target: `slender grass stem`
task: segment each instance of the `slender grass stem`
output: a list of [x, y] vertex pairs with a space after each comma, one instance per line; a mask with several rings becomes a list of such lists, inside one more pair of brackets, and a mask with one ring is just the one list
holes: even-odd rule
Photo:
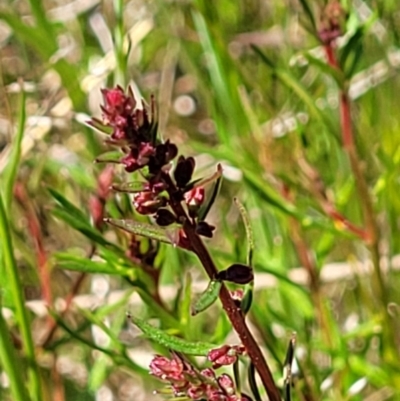
[[48, 34], [50, 34], [52, 30], [52, 25], [50, 21], [47, 17], [46, 15], [46, 11], [41, 0], [30, 0], [29, 2], [31, 9], [33, 15], [34, 15], [37, 26], [42, 30], [48, 32]]
[[7, 168], [4, 173], [4, 201], [6, 210], [9, 210], [11, 202], [13, 189], [18, 167], [19, 162], [21, 154], [21, 148], [22, 140], [24, 132], [26, 119], [26, 108], [25, 101], [26, 97], [23, 88], [23, 82], [20, 82], [21, 91], [18, 124], [18, 128], [16, 134]]
[[2, 255], [5, 267], [6, 274], [13, 299], [17, 321], [20, 328], [24, 351], [29, 362], [28, 381], [29, 390], [34, 400], [38, 401], [42, 400], [41, 386], [40, 381], [40, 376], [35, 357], [35, 351], [31, 333], [29, 319], [24, 302], [24, 297], [16, 263], [13, 252], [13, 247], [10, 229], [2, 196], [0, 196], [0, 238], [2, 238]]
[[125, 85], [126, 76], [127, 60], [127, 55], [124, 49], [124, 31], [123, 14], [124, 4], [123, 0], [115, 0], [114, 3], [114, 8], [116, 19], [116, 25], [114, 31], [114, 47], [116, 62], [116, 68], [114, 78], [114, 83], [122, 86], [123, 88]]
[[26, 390], [24, 383], [23, 371], [19, 367], [21, 364], [17, 355], [11, 342], [8, 328], [1, 312], [1, 302], [0, 305], [0, 339], [1, 337], [0, 346], [0, 361], [10, 381], [10, 390], [14, 401], [26, 401], [30, 399]]

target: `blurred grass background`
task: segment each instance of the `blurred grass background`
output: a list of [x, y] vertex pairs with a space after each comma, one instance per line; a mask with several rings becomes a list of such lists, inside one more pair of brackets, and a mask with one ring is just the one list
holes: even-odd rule
[[[224, 166], [224, 182], [211, 216], [218, 229], [215, 238], [207, 242], [219, 267], [246, 260], [245, 229], [231, 198], [238, 197], [248, 210], [255, 239], [256, 294], [249, 318], [279, 382], [288, 339], [294, 330], [297, 334], [297, 361], [294, 400], [400, 400], [399, 328], [399, 288], [400, 137], [399, 128], [400, 9], [397, 1], [342, 1], [347, 16], [337, 48], [343, 67], [339, 74], [326, 66], [323, 50], [313, 32], [312, 17], [317, 27], [325, 1], [192, 1], [4, 0], [0, 1], [0, 170], [5, 216], [4, 231], [12, 235], [8, 247], [2, 237], [2, 258], [12, 254], [21, 288], [30, 308], [25, 320], [32, 329], [33, 343], [30, 355], [19, 351], [21, 331], [15, 292], [3, 263], [0, 279], [3, 313], [9, 333], [24, 372], [30, 372], [27, 386], [32, 400], [148, 400], [160, 397], [150, 393], [161, 386], [149, 377], [146, 366], [152, 353], [166, 352], [154, 344], [152, 349], [125, 321], [127, 309], [157, 320], [161, 326], [193, 341], [208, 337], [214, 342], [233, 341], [229, 326], [218, 305], [192, 320], [188, 307], [192, 289], [200, 292], [207, 284], [198, 262], [190, 254], [162, 245], [158, 250], [153, 277], [125, 260], [128, 237], [109, 226], [93, 227], [90, 198], [98, 192], [99, 177], [106, 166], [92, 163], [105, 150], [104, 137], [86, 126], [90, 116], [100, 116], [101, 88], [129, 84], [146, 100], [153, 93], [158, 101], [160, 133], [179, 145], [180, 153], [195, 155], [199, 177], [213, 172], [218, 161]], [[358, 159], [371, 197], [378, 228], [378, 248], [385, 289], [380, 293], [371, 266], [371, 250], [365, 237], [363, 208], [352, 167], [342, 143], [338, 91], [348, 87]], [[128, 196], [112, 193], [106, 200], [106, 216], [131, 218], [133, 214]], [[3, 374], [0, 384], [0, 399], [11, 400], [10, 386]], [[37, 361], [38, 390], [27, 355]], [[113, 182], [127, 182], [126, 174], [116, 167]], [[52, 305], [50, 318], [45, 303]], [[310, 15], [301, 5], [309, 4]], [[64, 308], [74, 298], [74, 306]]]

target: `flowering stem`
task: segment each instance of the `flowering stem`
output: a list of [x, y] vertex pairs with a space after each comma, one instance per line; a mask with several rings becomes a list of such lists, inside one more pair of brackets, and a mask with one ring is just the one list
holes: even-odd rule
[[[234, 329], [245, 347], [250, 358], [262, 381], [270, 401], [281, 401], [281, 396], [279, 391], [274, 382], [273, 376], [259, 347], [252, 334], [246, 324], [244, 316], [240, 308], [235, 303], [225, 285], [222, 283], [219, 296], [224, 309]], [[190, 220], [180, 202], [174, 200], [173, 192], [175, 187], [169, 175], [164, 173], [163, 179], [167, 182], [171, 192], [171, 206], [176, 214], [184, 222], [183, 229], [189, 241], [191, 249], [199, 258], [208, 276], [212, 281], [216, 276], [218, 271], [208, 251], [200, 237], [196, 232], [196, 227]]]
[[[226, 286], [222, 285], [220, 292], [220, 299], [231, 323], [246, 349], [251, 360], [259, 374], [269, 398], [272, 401], [280, 401], [281, 397], [279, 391], [275, 385], [271, 372], [259, 347], [252, 334], [246, 324], [244, 316], [240, 308], [234, 302]], [[217, 269], [207, 249], [201, 239], [195, 232], [193, 225], [189, 224], [185, 224], [184, 229], [185, 233], [190, 241], [193, 252], [197, 255], [211, 280], [217, 273]]]
[[[223, 280], [212, 259], [200, 236], [212, 237], [213, 227], [203, 220], [204, 216], [198, 213], [198, 208], [204, 201], [204, 189], [200, 187], [189, 187], [195, 166], [195, 161], [193, 157], [179, 156], [172, 177], [168, 165], [178, 154], [178, 147], [169, 141], [161, 142], [156, 140], [157, 125], [154, 119], [154, 99], [150, 107], [150, 116], [146, 109], [139, 109], [131, 89], [128, 89], [128, 96], [120, 86], [114, 89], [102, 91], [105, 105], [102, 107], [104, 123], [92, 120], [92, 125], [103, 127], [106, 133], [108, 127], [113, 127], [111, 138], [117, 146], [122, 146], [125, 156], [120, 160], [128, 173], [139, 170], [146, 166], [148, 170], [146, 181], [143, 186], [143, 190], [135, 193], [133, 202], [137, 212], [146, 215], [153, 215], [158, 225], [165, 226], [178, 222], [182, 225], [180, 241], [179, 245], [195, 253], [200, 260], [210, 280], [218, 279]], [[219, 296], [223, 306], [234, 329], [237, 333], [263, 383], [270, 401], [281, 401], [280, 392], [275, 384], [270, 370], [257, 343], [246, 324], [244, 314], [240, 307], [236, 305], [225, 285], [221, 284]], [[227, 276], [232, 267], [241, 270], [240, 280], [244, 283], [252, 279], [252, 272], [249, 266], [236, 264], [224, 271]], [[161, 193], [168, 191], [168, 197]], [[186, 202], [187, 209], [182, 205]]]

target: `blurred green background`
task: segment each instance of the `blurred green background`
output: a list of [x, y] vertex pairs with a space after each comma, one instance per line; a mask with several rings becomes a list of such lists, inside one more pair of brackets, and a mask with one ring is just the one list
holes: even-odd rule
[[[101, 117], [101, 88], [131, 85], [135, 92], [148, 101], [153, 93], [158, 103], [160, 134], [178, 145], [181, 154], [196, 156], [198, 178], [214, 173], [218, 162], [224, 167], [224, 178], [220, 194], [211, 211], [210, 222], [217, 227], [216, 236], [206, 242], [219, 268], [246, 261], [247, 246], [244, 224], [232, 200], [235, 196], [245, 205], [254, 234], [255, 298], [248, 318], [278, 382], [282, 386], [282, 365], [290, 335], [297, 332], [294, 400], [356, 400], [379, 401], [400, 399], [399, 328], [399, 303], [400, 121], [399, 117], [400, 11], [398, 1], [342, 1], [341, 34], [334, 47], [340, 67], [330, 68], [317, 34], [323, 24], [325, 1], [198, 0], [110, 1], [87, 0], [17, 1], [0, 0], [0, 178], [15, 266], [28, 306], [28, 315], [44, 400], [157, 400], [161, 397], [151, 393], [163, 386], [150, 377], [146, 367], [153, 354], [168, 351], [146, 341], [126, 320], [125, 313], [130, 310], [189, 340], [205, 339], [216, 343], [237, 342], [219, 304], [195, 318], [190, 317], [190, 300], [208, 285], [199, 262], [191, 254], [160, 244], [150, 273], [141, 267], [130, 265], [123, 256], [130, 242], [126, 234], [108, 225], [94, 226], [91, 205], [106, 165], [92, 162], [107, 149], [106, 137], [86, 125], [91, 116]], [[22, 378], [30, 365], [18, 348], [21, 333], [15, 317], [15, 291], [2, 265], [0, 279], [3, 314], [23, 367]], [[347, 149], [343, 148], [340, 93], [349, 94], [357, 175]], [[107, 193], [105, 216], [135, 219], [128, 194]], [[119, 166], [115, 166], [113, 183], [132, 180]], [[8, 381], [0, 380], [0, 399], [11, 400]], [[372, 204], [373, 240], [365, 210]], [[151, 250], [151, 242], [143, 240], [140, 247]], [[39, 399], [26, 381], [33, 400]], [[8, 253], [3, 241], [2, 257]], [[52, 305], [50, 317], [45, 303]]]

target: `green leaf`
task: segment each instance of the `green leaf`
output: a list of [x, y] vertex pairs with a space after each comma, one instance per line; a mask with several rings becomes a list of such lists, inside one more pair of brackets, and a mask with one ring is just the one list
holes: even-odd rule
[[307, 89], [303, 86], [301, 82], [299, 81], [288, 72], [282, 69], [276, 67], [274, 63], [256, 46], [252, 45], [253, 50], [257, 53], [265, 64], [271, 68], [272, 72], [288, 89], [292, 90], [294, 94], [304, 102], [308, 108], [310, 112], [317, 120], [321, 122], [327, 127], [334, 137], [334, 138], [338, 139], [335, 128], [327, 118], [323, 112], [317, 107], [315, 103], [315, 99], [308, 93]]
[[223, 111], [223, 115], [218, 115], [218, 113], [214, 112], [214, 120], [219, 128], [217, 132], [222, 142], [230, 145], [232, 136], [230, 132], [226, 128], [227, 124], [231, 124], [230, 118], [226, 119], [223, 124], [219, 123], [218, 119], [225, 119], [229, 116], [237, 115], [237, 112], [235, 108], [232, 94], [230, 91], [230, 87], [229, 80], [221, 59], [223, 55], [222, 51], [218, 51], [217, 47], [211, 35], [205, 19], [202, 14], [196, 11], [192, 11], [192, 16], [195, 27], [199, 37], [200, 43], [207, 58], [207, 66], [213, 89], [219, 105]]
[[93, 242], [103, 246], [109, 246], [114, 248], [117, 250], [122, 252], [117, 246], [104, 239], [103, 235], [83, 220], [80, 220], [70, 214], [65, 210], [56, 208], [52, 210], [52, 214], [56, 217], [66, 222], [70, 226], [81, 233]]
[[296, 209], [294, 206], [287, 202], [283, 199], [275, 192], [269, 188], [267, 183], [258, 175], [251, 172], [252, 171], [244, 170], [243, 171], [244, 180], [251, 190], [258, 194], [258, 196], [271, 205], [286, 214], [296, 218], [301, 219], [300, 213]]
[[[34, 26], [30, 26], [24, 23], [20, 16], [7, 12], [0, 12], [0, 20], [4, 20], [12, 28], [13, 32], [22, 43], [31, 47], [35, 54], [40, 56], [44, 63], [48, 64], [53, 55], [57, 52], [58, 48], [57, 39], [57, 35], [49, 34], [49, 30], [42, 27]], [[60, 58], [52, 65], [59, 75], [65, 88], [66, 88], [76, 110], [82, 109], [85, 105], [86, 101], [86, 96], [83, 92], [80, 86], [80, 80], [76, 78], [79, 76], [78, 71], [78, 65], [68, 63], [65, 58]]]
[[339, 62], [341, 67], [346, 71], [346, 70], [345, 66], [348, 58], [354, 50], [358, 47], [359, 47], [363, 37], [365, 28], [363, 27], [365, 26], [359, 26], [355, 31], [343, 48], [341, 50], [339, 58]]
[[70, 270], [93, 274], [103, 274], [118, 275], [128, 277], [132, 280], [135, 278], [135, 272], [133, 268], [129, 268], [124, 266], [111, 264], [106, 262], [99, 262], [93, 261], [83, 257], [75, 256], [70, 253], [64, 252], [66, 253], [60, 252], [54, 255], [56, 259], [58, 266], [59, 267], [66, 270]]
[[318, 68], [321, 72], [327, 74], [327, 75], [332, 77], [336, 82], [339, 88], [343, 88], [345, 81], [345, 77], [342, 71], [337, 68], [334, 67], [322, 60], [313, 56], [308, 52], [303, 53], [303, 55], [308, 61], [311, 65], [313, 65]]
[[350, 367], [357, 375], [366, 377], [370, 383], [378, 388], [383, 388], [391, 383], [390, 374], [386, 370], [381, 367], [374, 364], [369, 363], [364, 356], [361, 357], [357, 355], [350, 355], [347, 361]]
[[206, 202], [200, 209], [198, 215], [199, 221], [204, 221], [206, 218], [209, 212], [217, 197], [219, 192], [222, 185], [222, 181], [223, 177], [224, 176], [220, 175], [215, 182], [212, 190], [210, 195], [207, 198]]
[[176, 337], [172, 336], [161, 330], [151, 325], [140, 319], [133, 317], [131, 317], [132, 322], [150, 339], [154, 341], [158, 344], [163, 346], [169, 349], [189, 355], [206, 356], [210, 350], [217, 347], [216, 345], [208, 343], [200, 342], [189, 342], [181, 338]]
[[218, 280], [211, 280], [208, 285], [205, 291], [204, 291], [193, 305], [191, 314], [194, 316], [210, 307], [218, 298], [222, 284], [222, 282]]
[[95, 159], [95, 162], [100, 163], [120, 163], [121, 157], [122, 155], [120, 151], [108, 151], [110, 152], [106, 152], [99, 156]]
[[144, 187], [144, 183], [139, 181], [134, 181], [136, 182], [129, 182], [117, 184], [112, 184], [112, 189], [118, 192], [135, 193], [143, 191]]
[[51, 310], [49, 310], [49, 313], [57, 323], [57, 325], [67, 332], [72, 338], [74, 338], [82, 344], [86, 345], [92, 349], [97, 350], [109, 356], [113, 361], [116, 366], [125, 366], [142, 375], [149, 372], [145, 369], [144, 369], [138, 365], [125, 355], [117, 353], [110, 349], [96, 345], [95, 343], [89, 340], [85, 336], [78, 334], [78, 331], [73, 329], [66, 324], [63, 318], [62, 318]]
[[113, 128], [111, 127], [105, 126], [103, 122], [100, 120], [96, 118], [92, 118], [91, 120], [86, 122], [89, 126], [107, 135], [108, 135], [112, 134], [113, 130]]
[[88, 216], [84, 213], [77, 207], [74, 205], [68, 200], [59, 192], [52, 188], [48, 188], [48, 191], [50, 194], [62, 208], [66, 211], [73, 217], [84, 222], [88, 222]]
[[245, 228], [248, 247], [246, 264], [250, 266], [252, 266], [252, 260], [254, 248], [254, 238], [252, 229], [247, 211], [237, 198], [234, 198], [234, 202], [236, 205], [239, 211], [243, 221]]
[[314, 32], [316, 29], [316, 25], [313, 13], [309, 5], [307, 0], [300, 0], [300, 4], [301, 4], [303, 8], [305, 13], [309, 19], [313, 28]]
[[4, 192], [4, 200], [6, 211], [10, 210], [12, 195], [18, 167], [21, 155], [21, 145], [24, 133], [25, 128], [26, 116], [26, 106], [25, 101], [26, 97], [23, 88], [21, 88], [19, 113], [18, 127], [15, 138], [12, 145], [12, 149], [6, 167], [3, 172]]
[[142, 236], [158, 241], [170, 244], [176, 245], [177, 237], [177, 230], [181, 227], [176, 225], [170, 226], [167, 228], [162, 228], [158, 226], [139, 222], [131, 220], [119, 219], [114, 219], [108, 218], [103, 220], [114, 226], [122, 229], [127, 232]]

